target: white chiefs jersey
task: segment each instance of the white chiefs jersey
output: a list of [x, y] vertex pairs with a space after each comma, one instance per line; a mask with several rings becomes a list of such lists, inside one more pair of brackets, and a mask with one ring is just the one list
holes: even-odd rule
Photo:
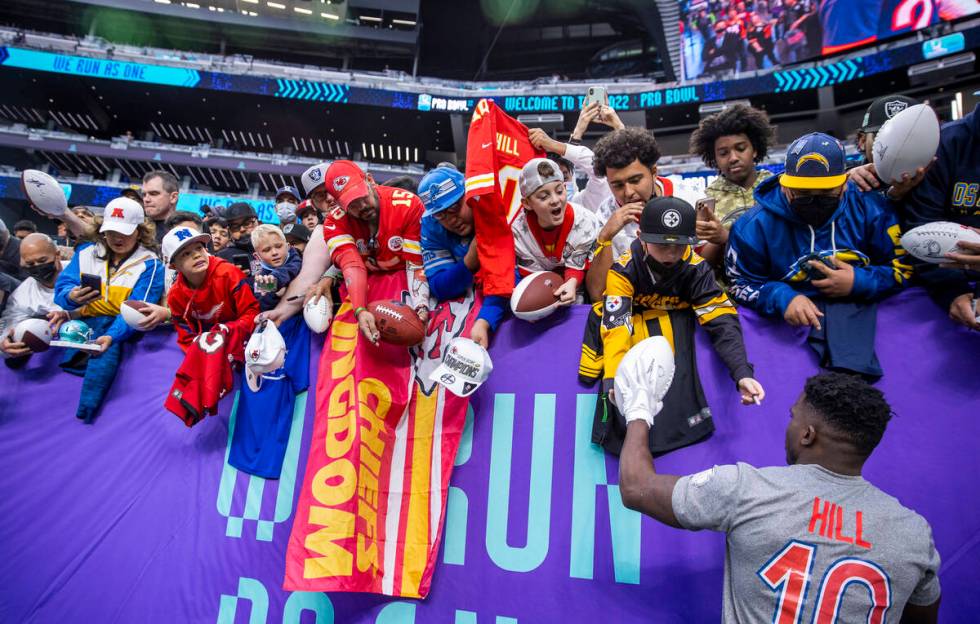
[[[666, 197], [677, 197], [695, 206], [697, 201], [703, 197], [703, 193], [697, 191], [682, 181], [658, 176], [655, 181], [658, 190], [657, 194]], [[639, 224], [631, 222], [625, 225], [612, 239], [613, 258], [618, 258], [628, 251], [632, 242], [636, 237]], [[602, 226], [605, 224], [616, 210], [620, 208], [614, 196], [610, 195], [599, 206], [596, 213]]]
[[528, 210], [520, 211], [511, 226], [515, 242], [516, 266], [525, 273], [565, 267], [578, 270], [585, 270], [591, 257], [597, 236], [602, 226], [598, 216], [580, 205], [568, 203], [566, 209], [566, 219], [574, 219], [563, 244], [559, 241], [553, 255], [546, 253], [536, 238], [528, 222]]

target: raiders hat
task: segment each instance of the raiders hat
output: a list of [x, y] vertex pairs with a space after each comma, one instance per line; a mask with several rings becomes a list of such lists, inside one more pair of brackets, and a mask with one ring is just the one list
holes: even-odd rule
[[921, 103], [912, 98], [902, 95], [887, 95], [876, 99], [870, 105], [865, 113], [860, 131], [865, 133], [876, 132], [890, 119], [908, 107]]
[[287, 240], [292, 239], [305, 243], [309, 242], [311, 234], [308, 228], [306, 228], [302, 223], [291, 223], [282, 227], [282, 230]]
[[646, 203], [641, 214], [639, 225], [639, 236], [642, 241], [649, 243], [682, 245], [697, 244], [698, 240], [696, 233], [696, 213], [694, 207], [685, 201], [675, 197], [653, 197]]

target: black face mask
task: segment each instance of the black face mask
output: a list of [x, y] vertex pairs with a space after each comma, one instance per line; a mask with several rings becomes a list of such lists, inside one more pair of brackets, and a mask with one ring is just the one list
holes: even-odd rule
[[234, 241], [235, 247], [249, 253], [254, 253], [254, 248], [252, 244], [251, 237], [250, 235], [241, 235], [243, 236], [236, 241]]
[[790, 208], [797, 217], [810, 226], [816, 228], [825, 224], [837, 209], [840, 201], [839, 197], [827, 195], [797, 197], [789, 201]]
[[670, 266], [665, 265], [659, 262], [649, 255], [645, 255], [645, 261], [647, 266], [656, 275], [665, 280], [674, 275], [682, 266], [685, 262], [679, 261]]
[[39, 282], [46, 284], [53, 282], [56, 275], [56, 270], [55, 261], [50, 262], [27, 267], [22, 267], [25, 273]]

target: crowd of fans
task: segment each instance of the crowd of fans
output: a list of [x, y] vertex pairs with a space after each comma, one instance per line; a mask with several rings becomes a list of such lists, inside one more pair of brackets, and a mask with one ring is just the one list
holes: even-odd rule
[[[694, 356], [694, 331], [702, 326], [729, 372], [743, 404], [758, 404], [766, 397], [746, 351], [736, 304], [802, 328], [822, 367], [872, 381], [884, 374], [874, 352], [875, 304], [913, 284], [922, 284], [954, 322], [978, 331], [976, 282], [980, 247], [967, 245], [944, 266], [918, 264], [900, 247], [900, 234], [911, 227], [939, 220], [980, 227], [980, 119], [975, 111], [944, 127], [936, 162], [898, 180], [879, 180], [869, 146], [882, 123], [915, 100], [890, 95], [873, 102], [857, 135], [865, 161], [848, 169], [843, 144], [829, 135], [813, 132], [793, 141], [780, 176], [759, 167], [775, 136], [765, 112], [738, 104], [704, 119], [691, 137], [689, 148], [719, 175], [702, 196], [682, 181], [657, 175], [660, 150], [652, 132], [624, 126], [612, 109], [594, 103], [584, 108], [568, 143], [557, 141], [539, 129], [530, 129], [526, 140], [549, 155], [524, 164], [517, 183], [522, 206], [512, 224], [516, 260], [515, 283], [531, 272], [546, 270], [562, 275], [554, 293], [559, 306], [592, 303], [583, 337], [579, 376], [586, 382], [600, 382], [593, 439], [617, 455], [624, 450], [631, 419], [613, 381], [628, 352], [649, 337], [664, 337], [675, 357], [673, 382], [661, 398], [657, 427], [644, 430], [646, 452], [661, 453], [698, 441], [714, 430]], [[202, 419], [232, 387], [232, 363], [244, 361], [245, 341], [277, 335], [291, 353], [310, 340], [300, 312], [306, 302], [326, 298], [329, 310], [348, 303], [364, 337], [376, 344], [380, 331], [366, 300], [369, 274], [404, 270], [412, 308], [424, 324], [433, 305], [482, 288], [474, 212], [464, 199], [468, 182], [457, 168], [444, 162], [417, 183], [408, 177], [380, 184], [353, 162], [339, 161], [313, 166], [302, 175], [302, 190], [283, 186], [275, 196], [280, 225], [261, 224], [249, 203], [236, 203], [199, 214], [176, 211], [179, 182], [165, 170], [147, 173], [139, 191], [128, 189], [99, 211], [77, 206], [60, 217], [57, 238], [41, 234], [29, 220], [0, 228], [0, 288], [3, 292], [0, 351], [8, 368], [22, 367], [32, 353], [12, 332], [23, 318], [45, 317], [54, 329], [83, 319], [90, 349], [66, 349], [61, 367], [84, 378], [76, 416], [93, 423], [123, 357], [122, 345], [141, 335], [120, 316], [124, 301], [138, 300], [144, 315], [140, 330], [172, 325], [185, 356], [165, 405], [190, 427]], [[485, 349], [508, 314], [505, 297], [487, 296], [468, 337]], [[240, 468], [265, 476], [277, 477], [280, 458], [236, 458]], [[249, 368], [248, 392], [261, 393], [275, 377]], [[611, 129], [590, 150], [580, 140], [593, 122]], [[869, 454], [884, 430], [884, 416], [874, 423], [877, 439], [861, 448]], [[807, 391], [817, 403], [828, 391], [816, 381]], [[630, 503], [655, 515], [663, 511], [646, 509], [643, 495]], [[744, 27], [735, 5], [729, 19]], [[833, 420], [835, 406], [827, 404], [822, 414]], [[670, 512], [665, 522], [690, 521]], [[849, 388], [850, 382], [835, 378], [829, 384]], [[579, 189], [576, 171], [588, 179]]]

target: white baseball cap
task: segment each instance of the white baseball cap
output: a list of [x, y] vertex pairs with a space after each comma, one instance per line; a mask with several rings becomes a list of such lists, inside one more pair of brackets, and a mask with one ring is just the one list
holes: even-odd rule
[[455, 338], [449, 344], [442, 362], [429, 376], [429, 380], [439, 383], [458, 396], [467, 397], [477, 390], [492, 372], [493, 366], [490, 356], [484, 348], [469, 338]]
[[[526, 163], [523, 167], [519, 175], [519, 186], [521, 194], [524, 199], [546, 184], [557, 181], [564, 184], [564, 177], [558, 165], [554, 162], [546, 158], [534, 158]], [[542, 164], [549, 166], [552, 173], [543, 176], [538, 167]]]
[[308, 197], [315, 188], [324, 184], [326, 180], [326, 172], [329, 164], [324, 162], [310, 167], [301, 175], [301, 181], [306, 198]]
[[253, 392], [259, 391], [262, 381], [262, 376], [283, 367], [286, 351], [286, 345], [274, 322], [262, 320], [249, 339], [245, 349], [246, 383]]
[[197, 242], [201, 242], [207, 245], [211, 240], [211, 236], [206, 233], [202, 233], [195, 229], [187, 226], [180, 227], [171, 229], [163, 238], [161, 245], [163, 260], [165, 264], [170, 265], [172, 259], [181, 249], [190, 244]]
[[105, 207], [103, 214], [104, 221], [100, 229], [101, 234], [108, 231], [117, 232], [126, 236], [131, 235], [145, 219], [143, 205], [127, 197], [117, 197], [108, 203]]

